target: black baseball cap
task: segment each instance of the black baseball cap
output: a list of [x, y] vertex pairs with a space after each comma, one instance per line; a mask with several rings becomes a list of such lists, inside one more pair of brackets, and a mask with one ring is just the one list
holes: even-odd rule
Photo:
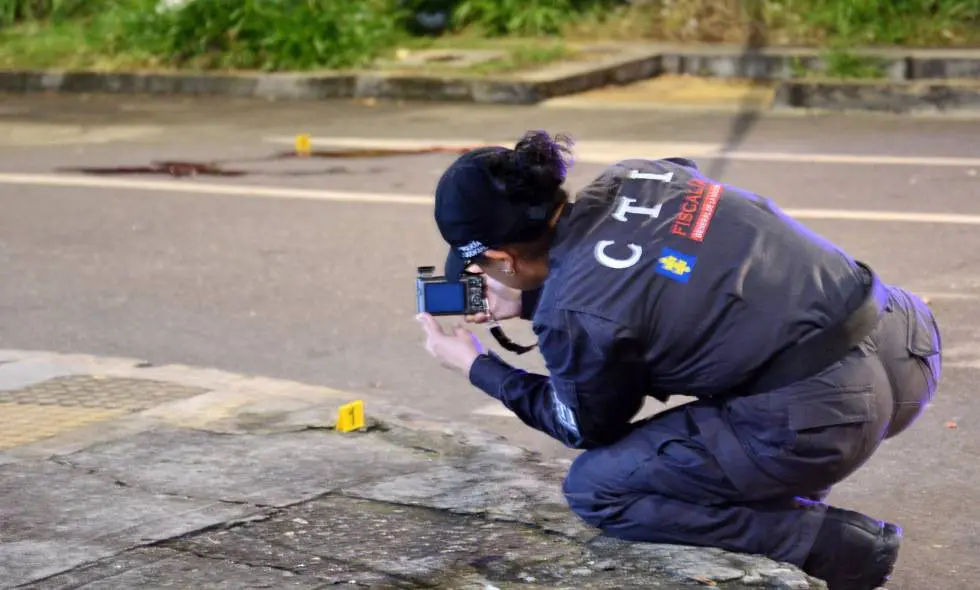
[[442, 237], [450, 246], [445, 265], [445, 277], [453, 281], [482, 253], [510, 243], [532, 240], [540, 235], [547, 227], [549, 220], [559, 203], [536, 204], [509, 190], [505, 179], [494, 176], [489, 166], [491, 155], [512, 151], [503, 147], [483, 147], [468, 152], [457, 159], [440, 178], [435, 191], [435, 220]]

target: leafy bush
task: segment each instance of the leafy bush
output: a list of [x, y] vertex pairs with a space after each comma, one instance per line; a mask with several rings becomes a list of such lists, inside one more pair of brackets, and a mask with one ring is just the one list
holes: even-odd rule
[[89, 13], [101, 7], [101, 2], [94, 0], [0, 0], [0, 26], [8, 26], [21, 22], [33, 20], [58, 19], [70, 18], [82, 14]]
[[831, 39], [835, 39], [858, 45], [886, 45], [916, 42], [922, 39], [947, 40], [958, 31], [980, 30], [980, 0], [795, 0], [793, 4], [809, 26], [822, 31]]
[[650, 39], [689, 42], [756, 42], [769, 45], [806, 45], [827, 47], [832, 70], [859, 76], [879, 75], [880, 66], [859, 61], [848, 53], [850, 47], [870, 45], [957, 46], [980, 44], [980, 0], [187, 0], [182, 6], [175, 0], [0, 0], [0, 60], [7, 64], [41, 64], [45, 67], [117, 64], [123, 67], [164, 66], [206, 69], [247, 69], [280, 70], [339, 69], [365, 66], [408, 36], [439, 34], [447, 30], [487, 37], [516, 36], [524, 37], [559, 36], [571, 41], [591, 39]]
[[299, 70], [355, 67], [367, 64], [399, 37], [399, 10], [391, 0], [195, 0], [175, 9], [160, 10], [158, 0], [132, 0], [111, 13], [111, 32], [106, 40], [112, 52], [139, 50], [157, 55], [163, 61], [175, 65], [189, 65], [202, 68], [230, 68], [276, 70]]
[[622, 0], [460, 0], [453, 13], [454, 24], [459, 27], [475, 26], [482, 32], [490, 36], [516, 35], [523, 36], [553, 35], [560, 33], [566, 24], [587, 14], [594, 14], [604, 7], [623, 3]]

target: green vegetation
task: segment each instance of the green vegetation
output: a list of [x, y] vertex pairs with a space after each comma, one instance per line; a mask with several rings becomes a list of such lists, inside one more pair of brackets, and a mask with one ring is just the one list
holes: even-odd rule
[[[508, 58], [472, 68], [475, 73], [517, 69], [571, 55], [570, 43], [605, 40], [653, 40], [679, 42], [718, 42], [778, 46], [814, 46], [823, 48], [830, 73], [848, 77], [881, 76], [881, 64], [855, 55], [853, 48], [883, 46], [947, 47], [980, 46], [980, 0], [603, 0], [191, 0], [181, 7], [164, 8], [165, 0], [0, 0], [0, 67], [42, 67], [106, 69], [291, 70], [362, 68], [381, 58], [390, 58], [400, 48], [495, 46], [507, 48]], [[413, 14], [448, 7], [452, 11], [445, 30], [439, 35], [421, 33]]]
[[[179, 8], [164, 9], [160, 0], [85, 0], [69, 2], [62, 0], [0, 0], [8, 3], [34, 5], [33, 11], [5, 8], [2, 14], [14, 16], [20, 23], [3, 35], [1, 54], [7, 63], [17, 59], [14, 48], [28, 64], [50, 66], [65, 62], [72, 66], [90, 65], [104, 67], [142, 63], [150, 67], [182, 67], [194, 69], [296, 70], [314, 68], [342, 68], [366, 64], [401, 36], [397, 7], [390, 0], [279, 0], [203, 0], [190, 2]], [[40, 20], [45, 8], [50, 17]]]
[[827, 51], [824, 56], [827, 67], [827, 72], [834, 77], [848, 79], [866, 79], [883, 78], [886, 73], [886, 64], [879, 58], [857, 55], [844, 49], [835, 48]]

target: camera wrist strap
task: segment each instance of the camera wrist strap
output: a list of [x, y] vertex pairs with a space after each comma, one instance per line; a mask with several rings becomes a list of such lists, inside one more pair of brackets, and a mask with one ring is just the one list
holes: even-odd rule
[[503, 331], [499, 323], [494, 317], [490, 309], [489, 302], [485, 300], [486, 307], [489, 318], [488, 326], [491, 334], [500, 345], [509, 351], [519, 355], [524, 354], [534, 349], [538, 345], [534, 344], [528, 346], [520, 345], [511, 340]]

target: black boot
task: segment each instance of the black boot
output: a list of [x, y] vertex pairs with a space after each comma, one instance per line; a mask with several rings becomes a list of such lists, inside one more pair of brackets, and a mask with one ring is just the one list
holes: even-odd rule
[[829, 507], [810, 554], [803, 568], [805, 572], [826, 582], [830, 590], [873, 590], [885, 585], [896, 563], [902, 538], [901, 528], [896, 525], [876, 520], [856, 512]]

